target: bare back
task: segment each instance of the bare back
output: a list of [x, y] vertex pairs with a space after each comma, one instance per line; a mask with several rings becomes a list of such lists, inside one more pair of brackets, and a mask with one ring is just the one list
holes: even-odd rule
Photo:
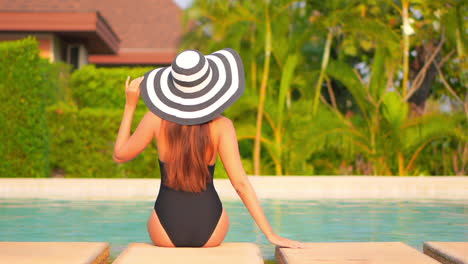
[[[212, 156], [210, 157], [208, 152], [205, 158], [208, 162], [209, 166], [215, 164], [217, 157], [218, 153], [219, 137], [219, 120], [226, 117], [221, 116], [209, 122], [210, 134], [211, 142], [213, 143], [214, 151]], [[158, 126], [156, 126], [155, 136], [154, 137], [156, 142], [159, 158], [160, 160], [164, 162], [168, 149], [166, 140], [164, 136], [162, 124], [162, 120], [158, 117]]]

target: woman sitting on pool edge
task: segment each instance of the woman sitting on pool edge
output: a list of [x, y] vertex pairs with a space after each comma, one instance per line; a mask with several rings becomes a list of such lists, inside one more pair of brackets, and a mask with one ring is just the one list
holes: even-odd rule
[[[197, 50], [187, 50], [178, 54], [170, 66], [154, 69], [135, 79], [129, 84], [130, 76], [126, 82], [126, 103], [123, 117], [116, 141], [113, 158], [118, 163], [128, 162], [133, 159], [149, 145], [153, 138], [156, 140], [161, 174], [160, 190], [147, 223], [149, 236], [156, 246], [169, 247], [214, 247], [220, 245], [228, 232], [229, 220], [227, 213], [220, 200], [213, 184], [214, 168], [218, 152], [232, 184], [259, 227], [271, 243], [283, 247], [300, 248], [305, 247], [303, 243], [282, 237], [274, 233], [244, 170], [240, 157], [235, 129], [231, 120], [221, 114], [241, 96], [244, 90], [244, 71], [241, 57], [235, 50], [226, 48], [205, 56]], [[133, 116], [140, 94], [149, 110], [142, 119], [134, 133], [130, 137], [130, 130]]]

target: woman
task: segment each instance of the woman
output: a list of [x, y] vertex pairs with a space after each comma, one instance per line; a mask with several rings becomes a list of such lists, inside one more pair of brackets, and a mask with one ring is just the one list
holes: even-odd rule
[[[235, 102], [244, 92], [244, 71], [241, 58], [237, 52], [232, 49], [223, 49], [206, 56], [195, 50], [187, 50], [178, 54], [170, 66], [151, 70], [142, 77], [136, 78], [129, 84], [129, 76], [126, 83], [126, 102], [125, 109], [115, 146], [113, 158], [118, 163], [127, 162], [133, 159], [147, 147], [154, 138], [157, 145], [161, 175], [160, 190], [147, 224], [149, 235], [155, 245], [165, 247], [212, 247], [220, 245], [227, 233], [229, 226], [229, 217], [218, 196], [213, 184], [214, 164], [219, 154], [232, 184], [256, 222], [271, 243], [284, 247], [300, 248], [305, 247], [303, 243], [282, 237], [274, 233], [263, 211], [241, 163], [235, 129], [231, 120], [221, 115], [224, 110]], [[133, 116], [140, 94], [149, 109], [139, 124], [134, 134], [130, 136], [130, 130]]]

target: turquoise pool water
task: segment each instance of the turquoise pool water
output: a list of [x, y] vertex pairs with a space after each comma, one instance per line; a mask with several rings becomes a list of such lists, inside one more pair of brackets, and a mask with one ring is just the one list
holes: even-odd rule
[[[468, 201], [434, 201], [420, 200], [408, 201], [386, 200], [315, 200], [303, 201], [269, 200], [260, 201], [273, 228], [278, 234], [295, 240], [313, 242], [372, 241], [402, 241], [421, 251], [423, 241], [435, 240], [440, 241], [468, 241]], [[103, 241], [111, 243], [111, 257], [115, 258], [130, 242], [151, 242], [147, 232], [146, 222], [152, 210], [154, 201], [77, 201], [34, 199], [0, 199], [0, 241]], [[260, 246], [265, 259], [274, 259], [274, 247], [264, 236], [241, 201], [223, 201], [224, 206], [229, 213], [231, 226], [224, 242], [254, 242]]]

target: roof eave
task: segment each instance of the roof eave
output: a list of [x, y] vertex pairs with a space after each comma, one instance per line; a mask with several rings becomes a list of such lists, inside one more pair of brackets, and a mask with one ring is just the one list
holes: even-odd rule
[[42, 32], [55, 33], [62, 36], [83, 40], [90, 54], [117, 54], [119, 49], [120, 39], [103, 17], [97, 11], [93, 12], [39, 12], [17, 11], [0, 11], [0, 32], [27, 32], [31, 33], [38, 32]]

